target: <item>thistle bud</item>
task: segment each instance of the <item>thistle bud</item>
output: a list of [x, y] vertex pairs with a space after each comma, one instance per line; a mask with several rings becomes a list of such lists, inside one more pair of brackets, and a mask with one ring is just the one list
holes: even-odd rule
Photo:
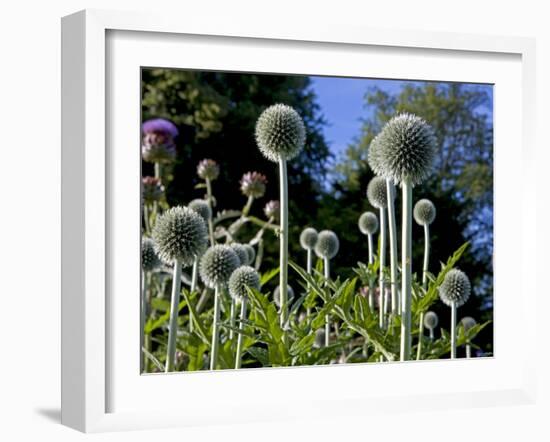
[[210, 159], [204, 159], [199, 162], [197, 169], [197, 173], [200, 178], [207, 180], [213, 181], [218, 178], [220, 171], [218, 164], [214, 160]]
[[260, 277], [257, 271], [253, 268], [249, 266], [243, 265], [234, 270], [229, 279], [228, 286], [230, 295], [236, 299], [248, 298], [248, 288], [260, 290]]
[[339, 250], [339, 240], [336, 234], [329, 230], [323, 230], [318, 234], [318, 238], [315, 247], [315, 252], [318, 257], [331, 259], [335, 257]]
[[303, 249], [310, 250], [314, 249], [315, 245], [317, 241], [318, 235], [317, 231], [314, 228], [308, 227], [301, 232], [300, 239], [300, 244]]
[[238, 256], [232, 248], [226, 245], [214, 245], [207, 249], [200, 261], [199, 271], [201, 278], [205, 285], [211, 288], [227, 285], [229, 279], [234, 270], [239, 266], [240, 262]]
[[265, 194], [267, 179], [263, 174], [256, 172], [248, 172], [243, 175], [240, 182], [240, 187], [243, 194], [248, 197], [257, 198], [261, 198]]
[[359, 219], [358, 223], [359, 229], [362, 233], [366, 235], [370, 235], [374, 234], [378, 231], [379, 225], [378, 218], [373, 212], [367, 211], [362, 214]]
[[457, 307], [462, 306], [468, 299], [471, 293], [471, 284], [466, 274], [458, 269], [451, 269], [445, 276], [443, 282], [439, 288], [439, 294], [440, 298], [446, 305], [451, 306], [454, 301]]
[[418, 224], [422, 226], [431, 224], [434, 220], [436, 215], [436, 209], [434, 205], [430, 200], [426, 199], [421, 199], [416, 203], [414, 207], [413, 214], [415, 220]]

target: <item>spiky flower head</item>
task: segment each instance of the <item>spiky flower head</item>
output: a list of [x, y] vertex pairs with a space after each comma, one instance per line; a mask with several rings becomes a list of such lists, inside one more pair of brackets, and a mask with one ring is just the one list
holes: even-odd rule
[[247, 264], [250, 265], [252, 264], [256, 256], [256, 253], [254, 247], [249, 244], [243, 244], [243, 246], [247, 252], [248, 258]]
[[433, 130], [423, 119], [415, 115], [407, 113], [402, 113], [389, 121], [384, 127], [376, 144], [377, 156], [379, 162], [375, 164], [383, 176], [391, 178], [397, 183], [401, 183], [406, 180], [413, 186], [421, 183], [430, 175], [435, 154], [435, 148], [436, 142]]
[[257, 145], [264, 156], [271, 161], [277, 162], [281, 159], [286, 160], [290, 160], [299, 154], [305, 143], [305, 127], [301, 117], [292, 107], [282, 104], [275, 104], [265, 109], [258, 119], [256, 125], [255, 133]]
[[441, 301], [450, 307], [454, 301], [457, 307], [459, 307], [467, 301], [471, 293], [471, 285], [469, 279], [465, 273], [458, 269], [451, 269], [445, 276], [443, 282], [439, 288], [439, 294]]
[[174, 139], [178, 134], [176, 126], [171, 122], [161, 118], [146, 120], [142, 125], [143, 138], [142, 141], [142, 156], [145, 161], [152, 162], [165, 163], [173, 161], [176, 156], [176, 149]]
[[367, 211], [360, 216], [358, 223], [359, 230], [366, 235], [370, 235], [374, 234], [378, 231], [379, 225], [378, 218], [373, 212]]
[[161, 263], [155, 251], [154, 244], [153, 240], [149, 238], [144, 237], [142, 238], [141, 257], [141, 263], [143, 271], [150, 271], [155, 269], [159, 267]]
[[239, 267], [240, 263], [238, 256], [230, 246], [218, 244], [208, 248], [202, 257], [200, 262], [199, 271], [202, 280], [206, 286], [213, 288], [226, 285], [233, 271]]
[[175, 260], [180, 260], [183, 266], [187, 266], [192, 265], [195, 257], [200, 256], [206, 247], [207, 243], [207, 228], [204, 219], [194, 211], [188, 207], [176, 206], [163, 213], [158, 219], [153, 229], [152, 236], [155, 242], [156, 251], [161, 260], [172, 264]]
[[318, 234], [315, 229], [311, 227], [307, 227], [301, 232], [300, 237], [300, 244], [303, 249], [310, 250], [314, 249], [315, 245], [317, 242]]
[[249, 256], [247, 251], [243, 244], [237, 243], [233, 243], [229, 245], [235, 252], [237, 255], [239, 259], [240, 265], [247, 265]]
[[197, 173], [199, 177], [203, 179], [212, 181], [218, 178], [220, 171], [219, 167], [216, 161], [209, 159], [204, 159], [199, 162], [197, 169]]
[[267, 218], [273, 218], [278, 221], [280, 214], [280, 205], [279, 201], [275, 200], [270, 200], [264, 207], [264, 212]]
[[436, 209], [434, 204], [430, 200], [426, 199], [420, 199], [415, 205], [413, 211], [413, 215], [415, 220], [418, 224], [422, 226], [431, 224], [434, 220], [436, 215]]
[[257, 198], [261, 198], [265, 194], [267, 179], [263, 174], [256, 172], [246, 172], [242, 177], [240, 183], [240, 187], [243, 194], [248, 197]]
[[[280, 288], [281, 287], [277, 286], [274, 291], [273, 294], [273, 300], [275, 304], [279, 309], [280, 307]], [[287, 297], [288, 301], [291, 301], [294, 297], [294, 292], [291, 286], [287, 284]]]
[[467, 331], [474, 327], [477, 323], [474, 318], [467, 316], [469, 317], [465, 317], [460, 321], [465, 331]]
[[436, 328], [439, 322], [439, 321], [438, 317], [436, 313], [432, 311], [429, 311], [425, 313], [423, 322], [425, 327], [432, 330]]
[[164, 192], [164, 187], [158, 178], [147, 176], [142, 178], [143, 199], [145, 203], [150, 204], [160, 200]]
[[246, 266], [241, 266], [234, 270], [229, 279], [228, 286], [230, 295], [236, 299], [242, 299], [247, 297], [248, 295], [247, 287], [253, 289], [260, 290], [260, 277], [258, 273], [254, 268], [244, 265]]
[[315, 247], [315, 252], [318, 257], [331, 259], [336, 256], [339, 250], [339, 240], [337, 236], [333, 231], [327, 230], [322, 230], [318, 235], [317, 241]]
[[369, 183], [367, 187], [367, 197], [370, 204], [374, 207], [379, 209], [383, 209], [387, 207], [388, 201], [387, 188], [386, 179], [382, 177], [376, 176]]
[[211, 219], [212, 215], [212, 211], [207, 201], [203, 199], [193, 199], [188, 205], [188, 207], [197, 213], [203, 218], [206, 223]]

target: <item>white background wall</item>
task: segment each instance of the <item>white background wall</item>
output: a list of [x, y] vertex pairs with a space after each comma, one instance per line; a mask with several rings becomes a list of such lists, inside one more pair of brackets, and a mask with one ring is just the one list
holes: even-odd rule
[[[224, 1], [112, 0], [67, 0], [45, 1], [20, 0], [4, 2], [0, 10], [0, 183], [0, 301], [0, 440], [82, 440], [85, 436], [59, 425], [60, 311], [60, 17], [84, 8], [100, 8], [130, 10], [161, 10], [180, 15], [183, 24], [199, 12], [223, 16], [230, 20], [233, 15], [247, 16], [249, 20], [279, 20], [283, 26], [288, 18], [318, 22], [320, 27], [335, 23], [382, 27], [528, 36], [537, 38], [539, 165], [539, 175], [530, 179], [545, 196], [549, 144], [545, 136], [550, 119], [549, 107], [544, 101], [549, 100], [550, 60], [550, 16], [542, 0], [504, 1], [463, 0], [459, 2], [398, 0], [377, 2], [338, 0], [329, 2], [288, 0], [266, 1], [228, 0]], [[508, 440], [549, 441], [550, 433], [547, 423], [550, 409], [550, 384], [547, 379], [550, 369], [548, 335], [541, 326], [539, 391], [541, 407], [508, 407], [380, 416], [352, 424], [343, 420], [223, 427], [95, 435], [93, 440], [147, 440], [170, 437], [200, 440], [304, 440], [387, 439], [430, 440], [429, 434], [444, 435], [446, 441]], [[549, 225], [548, 208], [541, 208], [538, 219], [540, 240], [538, 270], [548, 260], [541, 250], [548, 249], [548, 236], [541, 228]], [[539, 305], [533, 308], [540, 312], [549, 308], [548, 293], [541, 283]]]

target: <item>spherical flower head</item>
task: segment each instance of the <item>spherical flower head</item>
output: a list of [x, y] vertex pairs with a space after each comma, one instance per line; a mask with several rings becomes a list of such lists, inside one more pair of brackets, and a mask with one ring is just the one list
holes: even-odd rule
[[308, 227], [301, 232], [300, 237], [300, 244], [303, 249], [310, 250], [314, 249], [315, 245], [317, 243], [318, 233], [314, 228]]
[[339, 250], [339, 240], [337, 236], [333, 231], [327, 230], [322, 230], [318, 235], [317, 241], [315, 247], [315, 252], [318, 257], [331, 259], [335, 257]]
[[229, 279], [228, 286], [230, 295], [236, 299], [243, 299], [248, 297], [248, 292], [247, 288], [260, 290], [260, 277], [257, 271], [253, 268], [249, 266], [240, 266], [234, 271], [232, 273]]
[[238, 256], [240, 265], [249, 265], [248, 260], [249, 256], [247, 251], [243, 244], [237, 243], [233, 243], [229, 245], [235, 252]]
[[425, 313], [424, 318], [424, 327], [425, 327], [432, 330], [436, 328], [439, 322], [439, 321], [438, 317], [436, 313], [432, 311], [429, 311]]
[[174, 139], [178, 134], [178, 130], [172, 122], [161, 118], [146, 120], [142, 125], [143, 138], [142, 141], [142, 156], [145, 161], [152, 162], [165, 163], [172, 162], [176, 156], [176, 149]]
[[439, 295], [442, 302], [449, 306], [454, 302], [458, 308], [467, 301], [471, 293], [471, 285], [469, 279], [465, 273], [458, 269], [451, 269], [445, 276], [443, 282], [439, 288]]
[[240, 182], [240, 187], [243, 194], [248, 197], [257, 198], [261, 198], [265, 194], [267, 179], [263, 174], [256, 172], [248, 172], [243, 175]]
[[151, 271], [159, 267], [161, 263], [155, 251], [154, 244], [153, 240], [149, 238], [142, 238], [141, 257], [141, 263], [143, 271]]
[[243, 244], [243, 246], [247, 252], [248, 258], [247, 264], [250, 265], [253, 263], [256, 256], [256, 253], [254, 247], [249, 244]]
[[212, 211], [207, 201], [200, 199], [193, 199], [188, 205], [188, 207], [197, 213], [203, 218], [206, 223], [211, 219], [212, 215]]
[[359, 230], [366, 235], [373, 235], [378, 231], [379, 225], [378, 218], [373, 212], [367, 211], [360, 216], [358, 223]]
[[415, 115], [404, 113], [393, 118], [384, 126], [377, 144], [379, 162], [377, 166], [385, 177], [389, 177], [397, 183], [407, 181], [414, 186], [421, 183], [430, 175], [435, 155], [435, 136], [432, 128], [422, 119]]
[[305, 143], [305, 127], [301, 117], [292, 107], [282, 104], [275, 104], [266, 109], [260, 116], [257, 121], [255, 131], [256, 141], [261, 152], [268, 160], [276, 162], [280, 160], [289, 160], [297, 156], [302, 149]]
[[434, 204], [430, 200], [426, 199], [420, 199], [415, 205], [413, 211], [413, 215], [415, 220], [418, 224], [422, 226], [431, 224], [434, 220], [436, 215], [436, 209]]
[[207, 249], [200, 261], [199, 271], [201, 278], [205, 285], [211, 288], [221, 287], [227, 285], [230, 277], [233, 272], [240, 264], [239, 258], [233, 249], [227, 245], [214, 245]]
[[[273, 300], [275, 304], [279, 309], [280, 307], [280, 288], [281, 287], [277, 286], [274, 291], [273, 294]], [[287, 297], [288, 301], [291, 301], [294, 297], [294, 292], [291, 286], [287, 284]]]
[[467, 331], [474, 327], [477, 323], [472, 317], [465, 317], [460, 321], [465, 331]]
[[164, 187], [161, 183], [159, 179], [151, 176], [147, 176], [142, 178], [143, 199], [146, 204], [151, 204], [160, 200], [164, 192]]
[[264, 212], [267, 218], [273, 218], [278, 221], [280, 214], [280, 205], [279, 201], [274, 200], [267, 202], [264, 208]]
[[379, 209], [383, 209], [387, 207], [388, 201], [387, 189], [386, 178], [376, 176], [369, 183], [367, 187], [367, 197], [370, 204], [374, 207]]
[[197, 169], [197, 173], [199, 177], [203, 179], [212, 181], [218, 178], [220, 171], [219, 167], [216, 161], [209, 159], [204, 159], [199, 162]]
[[170, 209], [164, 213], [158, 218], [153, 230], [152, 235], [155, 242], [155, 249], [160, 259], [166, 262], [172, 263], [177, 260], [181, 261], [183, 266], [188, 266], [193, 264], [195, 257], [200, 256], [206, 247], [207, 243], [207, 228], [204, 219], [194, 211], [186, 207], [178, 206]]

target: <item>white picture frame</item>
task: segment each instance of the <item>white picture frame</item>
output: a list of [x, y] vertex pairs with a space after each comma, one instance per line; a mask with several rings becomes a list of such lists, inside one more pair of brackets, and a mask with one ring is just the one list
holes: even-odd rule
[[[411, 363], [371, 364], [368, 377], [393, 376], [411, 380], [433, 369], [433, 388], [423, 392], [398, 385], [383, 390], [357, 383], [366, 370], [364, 365], [235, 371], [177, 375], [134, 376], [127, 371], [135, 361], [125, 365], [131, 358], [115, 359], [112, 348], [122, 348], [114, 341], [131, 339], [117, 332], [125, 320], [109, 296], [116, 284], [109, 273], [120, 252], [117, 223], [124, 214], [118, 212], [115, 220], [113, 206], [125, 186], [135, 186], [135, 199], [140, 187], [132, 179], [137, 159], [125, 174], [120, 165], [132, 163], [131, 153], [113, 154], [108, 145], [132, 134], [108, 130], [109, 119], [116, 118], [121, 100], [112, 108], [112, 82], [117, 82], [117, 73], [109, 69], [113, 63], [124, 62], [131, 68], [142, 64], [140, 57], [133, 57], [136, 37], [144, 44], [153, 39], [159, 58], [165, 44], [185, 44], [186, 39], [222, 53], [219, 45], [236, 50], [233, 63], [243, 62], [239, 70], [273, 70], [267, 57], [245, 62], [238, 53], [267, 45], [283, 52], [330, 51], [332, 57], [342, 56], [340, 63], [334, 63], [322, 73], [338, 75], [349, 53], [363, 50], [381, 54], [392, 51], [396, 57], [409, 57], [413, 78], [436, 75], [439, 58], [457, 57], [471, 64], [468, 72], [457, 69], [456, 79], [490, 81], [493, 74], [508, 90], [495, 93], [495, 143], [502, 146], [495, 183], [495, 229], [508, 230], [504, 215], [498, 218], [500, 188], [521, 201], [520, 243], [521, 273], [527, 274], [527, 256], [534, 253], [536, 199], [526, 186], [513, 189], [505, 178], [507, 168], [519, 155], [512, 156], [506, 144], [515, 140], [520, 148], [522, 176], [529, 176], [534, 167], [535, 148], [533, 136], [535, 43], [532, 39], [397, 30], [393, 31], [337, 26], [318, 28], [312, 25], [273, 27], [213, 22], [199, 17], [183, 25], [179, 18], [147, 14], [86, 10], [62, 19], [62, 424], [87, 432], [199, 425], [296, 418], [326, 415], [328, 402], [338, 403], [333, 415], [368, 415], [373, 412], [470, 407], [473, 401], [480, 406], [533, 403], [536, 389], [534, 359], [536, 322], [522, 323], [524, 340], [522, 359], [516, 363], [506, 357], [514, 339], [509, 318], [510, 306], [504, 294], [514, 295], [517, 311], [525, 313], [535, 302], [536, 288], [534, 278], [523, 278], [508, 288], [502, 283], [511, 270], [510, 251], [500, 247], [495, 238], [497, 291], [504, 301], [498, 308], [496, 331], [507, 339], [495, 340], [496, 358], [474, 361], [447, 361]], [[265, 388], [276, 396], [280, 385], [301, 385], [309, 398], [285, 403], [283, 394], [271, 401], [250, 404], [238, 394], [245, 382], [253, 389]], [[173, 406], [169, 395], [176, 387], [195, 397], [193, 407]], [[478, 383], [459, 382], [451, 389], [445, 389], [443, 372], [460, 373], [466, 380], [481, 376]], [[321, 373], [332, 391], [316, 398], [313, 388]], [[501, 60], [508, 67], [499, 73], [483, 63], [490, 58]], [[131, 329], [140, 316], [129, 307], [127, 330]], [[158, 403], [153, 409], [144, 404], [153, 392], [158, 395]], [[517, 105], [499, 113], [498, 99]], [[208, 67], [229, 68], [220, 55], [221, 61]], [[493, 373], [493, 382], [483, 384], [484, 376]], [[132, 254], [139, 263], [137, 239]], [[424, 67], [414, 56], [429, 60]], [[209, 390], [201, 400], [197, 392]], [[123, 97], [139, 101], [138, 88], [135, 97]], [[516, 118], [516, 126], [506, 124]], [[138, 294], [139, 277], [134, 282]], [[476, 75], [474, 65], [482, 66]], [[178, 62], [168, 64], [179, 68]]]

